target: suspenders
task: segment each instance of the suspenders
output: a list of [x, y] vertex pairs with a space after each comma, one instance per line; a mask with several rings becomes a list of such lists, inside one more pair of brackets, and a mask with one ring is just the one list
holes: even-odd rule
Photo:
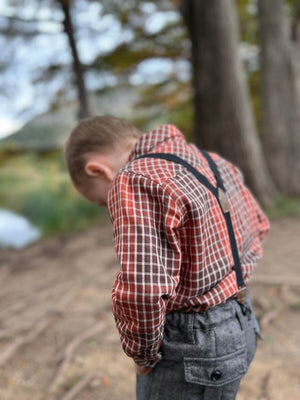
[[204, 175], [197, 171], [194, 167], [178, 156], [168, 153], [153, 153], [145, 154], [136, 158], [136, 159], [145, 158], [159, 158], [181, 164], [187, 169], [205, 186], [210, 190], [217, 199], [223, 213], [226, 223], [229, 236], [234, 263], [234, 271], [235, 271], [238, 289], [237, 301], [242, 304], [244, 304], [246, 299], [246, 286], [244, 282], [237, 246], [230, 214], [230, 208], [227, 197], [225, 188], [223, 182], [216, 164], [208, 153], [200, 148], [201, 152], [208, 162], [217, 180], [217, 189], [212, 185]]

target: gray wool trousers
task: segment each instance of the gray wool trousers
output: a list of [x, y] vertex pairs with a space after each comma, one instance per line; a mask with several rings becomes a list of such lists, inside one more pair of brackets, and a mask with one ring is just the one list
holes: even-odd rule
[[254, 356], [258, 337], [262, 338], [259, 325], [252, 308], [248, 291], [245, 305], [241, 306], [234, 298], [225, 303], [205, 312], [187, 313], [177, 311], [167, 314], [164, 329], [164, 336], [160, 350], [163, 359], [156, 365], [151, 373], [145, 376], [137, 376], [136, 385], [136, 400], [234, 400], [240, 385], [241, 378], [245, 375]]

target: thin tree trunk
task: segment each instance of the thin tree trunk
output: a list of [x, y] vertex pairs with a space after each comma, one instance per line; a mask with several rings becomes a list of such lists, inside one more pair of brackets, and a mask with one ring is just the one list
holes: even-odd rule
[[216, 151], [240, 167], [244, 174], [246, 183], [263, 205], [271, 205], [277, 193], [267, 169], [263, 156], [261, 146], [257, 134], [243, 67], [238, 55], [239, 33], [235, 4], [234, 0], [183, 0], [181, 9], [190, 33], [192, 44], [192, 59], [194, 74], [195, 102], [195, 120], [196, 140], [199, 145], [209, 150]]
[[89, 108], [87, 91], [85, 86], [84, 75], [84, 69], [81, 63], [78, 52], [74, 34], [74, 30], [71, 16], [70, 11], [70, 0], [58, 0], [62, 8], [64, 15], [64, 19], [63, 23], [65, 32], [67, 34], [69, 43], [71, 49], [73, 60], [73, 69], [76, 79], [76, 85], [78, 94], [79, 106], [78, 117], [79, 119], [90, 116]]
[[263, 123], [262, 125], [267, 161], [275, 181], [281, 192], [287, 195], [295, 195], [300, 194], [300, 106], [300, 84], [299, 80], [300, 72], [300, 55], [298, 39], [297, 19], [291, 33], [284, 10], [282, 0], [258, 0], [261, 50], [262, 84]]

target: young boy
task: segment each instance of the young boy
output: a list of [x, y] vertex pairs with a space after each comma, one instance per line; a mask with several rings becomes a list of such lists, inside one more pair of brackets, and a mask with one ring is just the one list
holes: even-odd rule
[[269, 221], [244, 183], [242, 173], [237, 167], [217, 154], [200, 151], [195, 145], [187, 143], [182, 133], [174, 125], [163, 125], [147, 133], [141, 132], [127, 121], [109, 116], [98, 116], [82, 120], [71, 133], [65, 144], [65, 158], [70, 177], [77, 190], [88, 200], [101, 206], [107, 206], [113, 223], [114, 243], [120, 266], [112, 291], [113, 313], [125, 353], [134, 360], [137, 374], [137, 400], [167, 399], [178, 400], [234, 400], [241, 380], [254, 356], [257, 338], [260, 334], [259, 326], [252, 309], [248, 292], [245, 288], [262, 254], [262, 241], [269, 230]]

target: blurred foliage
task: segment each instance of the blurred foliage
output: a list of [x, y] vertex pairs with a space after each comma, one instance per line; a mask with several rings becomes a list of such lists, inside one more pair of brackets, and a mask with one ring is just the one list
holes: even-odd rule
[[[80, 6], [80, 2], [73, 1], [74, 24], [78, 41], [82, 41], [82, 36], [89, 32], [90, 40], [101, 40], [107, 34], [107, 30], [101, 27], [102, 20], [109, 16], [113, 17], [112, 24], [119, 24], [124, 35], [116, 45], [110, 49], [99, 53], [90, 62], [85, 64], [86, 74], [95, 74], [100, 77], [106, 73], [115, 76], [117, 85], [127, 83], [143, 61], [155, 58], [163, 58], [174, 61], [190, 59], [190, 44], [188, 33], [179, 11], [180, 0], [163, 0], [159, 2], [154, 2], [142, 0], [102, 0], [100, 10], [96, 8], [99, 15], [99, 24], [88, 25]], [[176, 120], [179, 126], [185, 127], [187, 133], [192, 131], [192, 119], [189, 125], [186, 119], [187, 115], [192, 115], [192, 110], [188, 110], [187, 102], [192, 106], [192, 91], [189, 87], [190, 100], [177, 95], [182, 89], [182, 82], [180, 82], [178, 69], [174, 68], [173, 76], [169, 76], [161, 84], [166, 86], [168, 91], [170, 81], [174, 87], [173, 95], [166, 99], [161, 94], [161, 88], [155, 84], [145, 93], [141, 100], [141, 105], [145, 102], [160, 104], [165, 116], [176, 112]], [[58, 88], [56, 98], [50, 101], [52, 107], [54, 108], [68, 99], [68, 93], [73, 89], [66, 74], [71, 73], [68, 65], [52, 60], [50, 64], [42, 68], [38, 67], [32, 76], [34, 85], [46, 85], [57, 76], [66, 76], [62, 81], [64, 86]], [[241, 43], [254, 47], [258, 46], [257, 0], [237, 0], [236, 4], [240, 25]], [[248, 76], [253, 106], [259, 131], [260, 125], [260, 104], [259, 59], [256, 69], [249, 68], [245, 60], [245, 65]], [[167, 19], [157, 28], [149, 22], [149, 18], [153, 17], [158, 12], [161, 16], [174, 15], [171, 19]], [[13, 24], [23, 23], [21, 11], [23, 0], [15, 0], [12, 5], [16, 10], [17, 17]], [[45, 0], [42, 5], [57, 11], [57, 3], [53, 0]], [[296, 8], [296, 0], [286, 0], [287, 9], [293, 14]], [[61, 25], [61, 21], [55, 12], [52, 19], [56, 24]], [[39, 8], [39, 0], [32, 0], [32, 7]], [[84, 3], [87, 7], [97, 3], [93, 0], [89, 0]], [[47, 138], [51, 133], [44, 132], [45, 146], [47, 146]], [[184, 84], [191, 87], [190, 80]], [[22, 132], [23, 138], [27, 140], [24, 132]], [[184, 108], [181, 114], [180, 107]]]
[[135, 28], [135, 38], [133, 42], [125, 43], [120, 44], [113, 52], [106, 55], [99, 55], [90, 67], [91, 68], [106, 70], [113, 72], [120, 78], [120, 74], [127, 74], [133, 71], [138, 65], [141, 62], [148, 59], [158, 57], [162, 57], [175, 60], [177, 58], [188, 58], [187, 43], [188, 40], [185, 29], [183, 25], [176, 22], [172, 22], [167, 25], [157, 33], [153, 34], [146, 33], [142, 28]]
[[23, 215], [42, 230], [44, 236], [60, 232], [72, 232], [80, 230], [89, 226], [96, 225], [102, 221], [107, 219], [107, 211], [89, 202], [78, 194], [72, 186], [64, 164], [63, 156], [61, 152], [53, 152], [48, 154], [40, 155], [33, 153], [26, 153], [7, 158], [4, 152], [0, 154], [0, 207], [7, 209]]
[[273, 208], [267, 208], [265, 211], [267, 215], [270, 219], [274, 219], [279, 218], [284, 216], [293, 217], [300, 217], [300, 198], [294, 197], [289, 198], [283, 197], [282, 197], [277, 200]]
[[258, 31], [257, 8], [257, 0], [237, 0], [237, 9], [240, 25], [240, 38], [242, 42], [248, 42], [246, 43], [257, 45], [258, 43]]
[[[115, 76], [117, 84], [129, 81], [131, 76], [143, 61], [155, 58], [164, 58], [175, 61], [190, 59], [190, 44], [186, 27], [179, 12], [180, 0], [164, 0], [157, 2], [142, 0], [101, 0], [100, 7], [95, 7], [98, 18], [98, 23], [89, 24], [83, 12], [84, 7], [88, 12], [89, 6], [100, 4], [94, 0], [85, 0], [81, 2], [77, 1], [72, 2], [74, 21], [74, 25], [77, 41], [83, 43], [83, 38], [89, 38], [90, 42], [101, 40], [107, 35], [107, 27], [102, 28], [102, 22], [107, 17], [112, 17], [112, 25], [121, 27], [121, 38], [111, 49], [101, 52], [84, 65], [87, 74], [95, 74], [101, 78], [101, 74], [109, 74]], [[39, 19], [39, 13], [41, 9], [45, 12], [51, 11], [49, 22], [60, 28], [62, 36], [64, 35], [59, 5], [57, 0], [32, 0], [28, 6], [21, 0], [13, 0], [11, 4], [12, 16], [1, 16], [2, 25], [8, 27], [3, 39], [8, 41], [5, 45], [5, 55], [0, 63], [0, 67], [8, 62], [13, 64], [14, 60], [13, 54], [18, 52], [18, 48], [29, 43], [30, 39], [24, 36], [28, 30], [28, 26], [32, 26], [35, 36], [48, 34], [50, 44], [51, 36], [51, 30], [43, 29], [39, 31], [42, 26]], [[56, 56], [47, 64], [35, 66], [36, 70], [31, 74], [33, 87], [47, 87], [59, 77], [65, 77], [61, 80], [61, 86], [57, 85], [56, 97], [49, 99], [49, 103], [54, 109], [60, 103], [68, 100], [74, 96], [74, 88], [70, 78], [70, 65], [60, 61]], [[253, 46], [258, 46], [258, 33], [257, 0], [237, 0], [236, 4], [240, 24], [241, 42]], [[259, 105], [259, 74], [250, 69], [246, 65], [254, 108], [259, 128], [260, 124]], [[162, 16], [173, 15], [171, 19], [167, 19], [157, 28], [148, 21], [157, 13]], [[297, 0], [285, 0], [287, 11], [294, 19], [297, 7]], [[8, 31], [12, 36], [21, 39], [13, 45], [8, 37]], [[152, 94], [149, 100], [158, 102], [159, 98]], [[31, 17], [23, 17], [24, 6], [27, 11]], [[164, 81], [166, 85], [174, 78], [170, 76]], [[177, 75], [177, 81], [180, 89], [180, 83]], [[66, 54], [71, 50], [66, 47]], [[10, 85], [2, 85], [3, 89]], [[181, 104], [179, 100], [177, 107]]]
[[160, 111], [151, 117], [151, 121], [148, 119], [139, 120], [141, 119], [132, 120], [141, 130], [146, 131], [160, 124], [174, 124], [184, 133], [188, 141], [193, 141], [193, 115], [194, 111], [193, 106], [193, 102], [191, 86], [188, 82], [178, 82], [175, 80], [170, 79], [167, 85], [165, 82], [154, 85], [147, 86], [141, 93], [141, 99], [136, 105], [136, 109], [151, 107], [154, 99], [156, 103], [160, 105], [159, 109]]
[[[72, 186], [64, 164], [62, 151], [49, 151], [49, 144], [54, 142], [61, 146], [60, 134], [61, 126], [54, 123], [41, 131], [40, 127], [25, 127], [20, 134], [20, 147], [19, 152], [7, 141], [0, 155], [0, 206], [23, 215], [42, 229], [44, 236], [60, 232], [76, 231], [108, 219], [107, 211], [90, 203], [79, 195]], [[122, 2], [118, 0], [102, 0], [103, 11], [99, 18], [110, 13], [115, 16], [120, 23], [124, 32], [129, 30], [132, 34], [131, 39], [121, 42], [113, 49], [97, 56], [89, 65], [85, 65], [86, 70], [97, 73], [108, 72], [116, 76], [119, 87], [124, 82], [128, 83], [130, 77], [143, 61], [153, 58], [166, 58], [174, 61], [190, 59], [190, 45], [186, 29], [180, 16], [177, 21], [170, 21], [157, 31], [150, 32], [145, 29], [145, 19], [149, 13], [145, 11], [147, 5], [158, 11], [165, 12], [176, 11], [179, 5], [179, 0], [164, 0], [160, 2], [129, 0]], [[168, 123], [176, 125], [186, 136], [188, 141], [193, 141], [193, 92], [191, 82], [181, 82], [175, 67], [174, 72], [163, 82], [148, 85], [142, 92], [140, 99], [135, 105], [136, 110], [144, 109], [149, 111], [142, 116], [138, 112], [136, 119], [131, 121], [141, 129], [146, 131], [159, 125]], [[236, 4], [240, 22], [241, 42], [255, 47], [259, 44], [256, 0], [237, 0]], [[253, 107], [259, 132], [261, 123], [260, 74], [259, 59], [256, 68], [251, 68], [245, 63]], [[270, 218], [276, 218], [285, 215], [300, 216], [300, 200], [281, 198], [272, 209], [265, 210]], [[53, 62], [48, 67], [33, 74], [35, 83], [50, 81], [54, 75], [66, 74], [67, 66]], [[67, 93], [70, 88], [64, 78], [62, 87], [58, 89], [56, 101], [51, 104], [54, 109], [68, 98]], [[287, 9], [292, 19], [295, 17], [297, 0], [286, 0]], [[33, 152], [21, 153], [22, 144], [27, 144], [32, 141], [32, 148], [45, 151], [38, 154]], [[109, 86], [105, 89], [101, 89], [102, 93], [110, 90]], [[16, 0], [14, 3], [20, 6], [21, 2]], [[152, 112], [154, 103], [158, 107]]]
[[33, 126], [32, 124], [26, 125], [19, 130], [15, 133], [1, 140], [1, 149], [14, 149], [15, 151], [19, 150], [46, 151], [54, 149], [58, 149], [62, 148], [63, 144], [63, 137], [62, 132], [66, 131], [68, 132], [70, 127], [66, 125], [66, 128], [63, 123], [59, 124], [55, 122], [52, 125], [48, 124]]
[[284, 0], [285, 5], [287, 6], [287, 10], [289, 13], [293, 21], [294, 17], [295, 18], [297, 11], [297, 9], [299, 2], [298, 0]]

